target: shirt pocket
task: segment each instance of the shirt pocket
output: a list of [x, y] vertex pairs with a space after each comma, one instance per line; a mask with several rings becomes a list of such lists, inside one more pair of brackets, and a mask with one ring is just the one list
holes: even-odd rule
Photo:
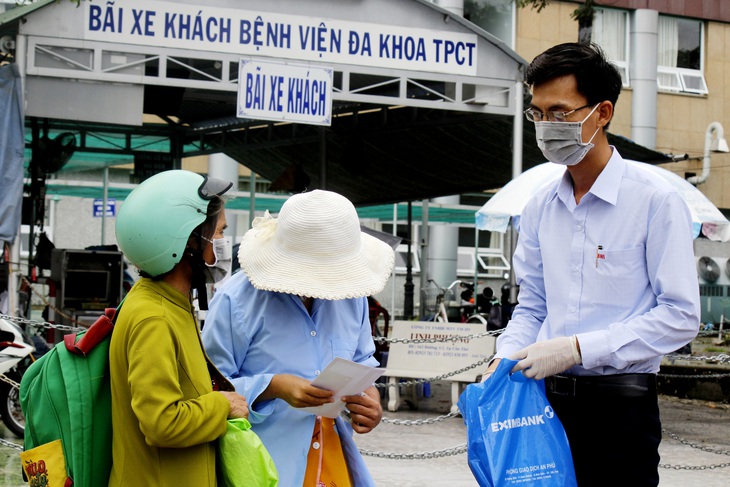
[[357, 342], [352, 340], [348, 340], [336, 338], [332, 338], [331, 341], [331, 348], [333, 357], [339, 357], [344, 358], [348, 360], [352, 360], [354, 356], [355, 352], [357, 348]]
[[598, 304], [630, 308], [643, 294], [649, 284], [646, 272], [645, 246], [639, 246], [629, 249], [611, 250], [605, 249], [598, 252], [595, 261], [596, 285], [595, 292], [591, 293]]

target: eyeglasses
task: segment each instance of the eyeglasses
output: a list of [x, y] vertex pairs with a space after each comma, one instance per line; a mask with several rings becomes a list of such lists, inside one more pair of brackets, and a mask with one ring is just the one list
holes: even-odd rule
[[526, 109], [524, 112], [527, 120], [533, 122], [540, 122], [545, 118], [551, 122], [565, 122], [567, 117], [577, 111], [594, 106], [591, 104], [586, 105], [582, 106], [566, 112], [558, 111], [548, 111], [544, 113], [538, 110], [531, 108]]

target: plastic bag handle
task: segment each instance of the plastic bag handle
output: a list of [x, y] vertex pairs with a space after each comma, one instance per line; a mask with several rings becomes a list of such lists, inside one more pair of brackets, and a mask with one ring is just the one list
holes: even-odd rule
[[80, 339], [76, 342], [77, 334], [68, 334], [64, 336], [64, 343], [67, 350], [76, 355], [80, 355], [86, 357], [91, 351], [97, 345], [112, 332], [114, 325], [114, 320], [117, 310], [116, 308], [106, 308], [104, 314], [99, 317], [83, 334]]
[[501, 380], [504, 378], [511, 378], [511, 369], [516, 365], [518, 361], [509, 359], [505, 357], [501, 359], [497, 367], [491, 375], [490, 380], [497, 379]]

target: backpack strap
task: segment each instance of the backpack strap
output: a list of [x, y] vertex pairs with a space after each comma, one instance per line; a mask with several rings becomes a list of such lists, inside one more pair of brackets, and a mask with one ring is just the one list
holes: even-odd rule
[[77, 341], [77, 333], [64, 335], [64, 341], [65, 347], [70, 353], [86, 357], [90, 353], [93, 348], [110, 335], [113, 329], [117, 312], [121, 309], [122, 302], [118, 308], [106, 308], [104, 314], [99, 317], [82, 335]]

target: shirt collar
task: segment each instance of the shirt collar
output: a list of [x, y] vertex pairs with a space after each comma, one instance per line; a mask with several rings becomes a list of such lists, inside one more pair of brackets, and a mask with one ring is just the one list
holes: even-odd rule
[[[612, 154], [608, 162], [588, 192], [595, 196], [615, 206], [617, 199], [621, 180], [625, 171], [626, 164], [614, 146], [611, 146]], [[572, 180], [569, 171], [566, 169], [559, 183], [548, 199], [548, 203], [558, 196], [562, 202], [574, 201]]]
[[148, 278], [142, 278], [137, 283], [140, 287], [152, 289], [177, 306], [187, 310], [190, 310], [191, 301], [189, 295], [185, 295], [169, 284], [161, 280], [157, 280]]
[[618, 153], [615, 147], [611, 146], [612, 151], [612, 155], [607, 164], [594, 183], [589, 192], [610, 204], [615, 205], [617, 201], [621, 181], [625, 172], [626, 164], [622, 157]]

